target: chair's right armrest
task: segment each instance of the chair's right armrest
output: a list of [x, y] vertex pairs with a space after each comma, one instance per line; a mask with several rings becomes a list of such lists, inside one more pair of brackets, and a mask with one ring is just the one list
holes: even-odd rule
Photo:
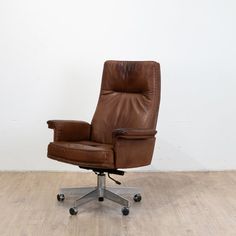
[[89, 140], [90, 138], [91, 125], [88, 123], [83, 121], [67, 120], [49, 120], [48, 122], [47, 120], [48, 128], [55, 130], [54, 131], [54, 141], [72, 141]]

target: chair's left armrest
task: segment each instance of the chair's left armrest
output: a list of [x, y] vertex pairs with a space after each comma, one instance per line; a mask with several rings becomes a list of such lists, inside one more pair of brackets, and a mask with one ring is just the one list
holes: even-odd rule
[[150, 129], [140, 129], [124, 128], [120, 128], [118, 129], [114, 129], [112, 133], [113, 139], [119, 137], [119, 138], [130, 139], [144, 139], [154, 137], [157, 132], [156, 130]]
[[48, 122], [47, 120], [48, 128], [53, 129], [54, 129], [54, 141], [73, 141], [88, 140], [90, 139], [90, 135], [91, 125], [88, 123], [83, 121], [67, 120], [49, 120]]
[[123, 128], [113, 130], [112, 135], [115, 157], [116, 168], [127, 168], [138, 167], [148, 165], [151, 163], [155, 142], [155, 138], [156, 130], [150, 129], [141, 129]]

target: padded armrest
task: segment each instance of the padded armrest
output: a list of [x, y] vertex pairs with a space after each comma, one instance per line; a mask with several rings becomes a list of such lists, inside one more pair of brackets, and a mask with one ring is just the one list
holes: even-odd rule
[[119, 137], [117, 138], [132, 139], [143, 139], [150, 138], [154, 137], [157, 132], [156, 130], [148, 129], [140, 129], [124, 128], [121, 128], [113, 130], [112, 134], [113, 138]]
[[144, 166], [150, 164], [154, 148], [156, 130], [150, 129], [141, 129], [123, 128], [118, 129], [114, 129], [112, 133], [115, 156], [115, 162], [116, 168], [124, 168]]
[[47, 120], [48, 128], [53, 129], [54, 129], [54, 141], [72, 141], [89, 140], [90, 136], [91, 125], [88, 123], [83, 121], [67, 120], [49, 120], [48, 122]]

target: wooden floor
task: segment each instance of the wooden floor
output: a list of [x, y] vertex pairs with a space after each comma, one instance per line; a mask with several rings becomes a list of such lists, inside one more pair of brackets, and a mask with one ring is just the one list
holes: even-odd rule
[[[36, 236], [75, 236], [79, 235], [86, 236], [93, 236], [97, 235], [106, 236], [141, 235], [154, 236], [183, 236], [187, 235], [208, 236], [236, 236], [236, 172], [229, 172], [205, 172], [133, 173], [128, 173], [123, 177], [117, 176], [118, 180], [122, 181], [124, 186], [137, 186], [143, 189], [143, 200], [139, 203], [132, 203], [129, 216], [122, 216], [120, 206], [107, 200], [100, 202], [95, 201], [82, 206], [77, 216], [69, 216], [68, 208], [73, 205], [73, 201], [57, 202], [56, 197], [57, 192], [60, 187], [96, 185], [96, 177], [93, 173], [43, 172], [0, 172], [0, 235], [23, 236], [31, 235]], [[111, 180], [107, 180], [107, 185], [114, 185]]]

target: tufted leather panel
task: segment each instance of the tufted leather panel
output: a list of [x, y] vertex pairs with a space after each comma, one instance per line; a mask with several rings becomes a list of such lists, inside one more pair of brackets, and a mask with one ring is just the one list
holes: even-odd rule
[[158, 63], [151, 61], [106, 61], [104, 65], [100, 95], [95, 114], [91, 123], [92, 126], [91, 139], [96, 142], [107, 143], [112, 143], [112, 131], [117, 128], [132, 128], [155, 129], [156, 125], [158, 111], [160, 98], [160, 68]]

